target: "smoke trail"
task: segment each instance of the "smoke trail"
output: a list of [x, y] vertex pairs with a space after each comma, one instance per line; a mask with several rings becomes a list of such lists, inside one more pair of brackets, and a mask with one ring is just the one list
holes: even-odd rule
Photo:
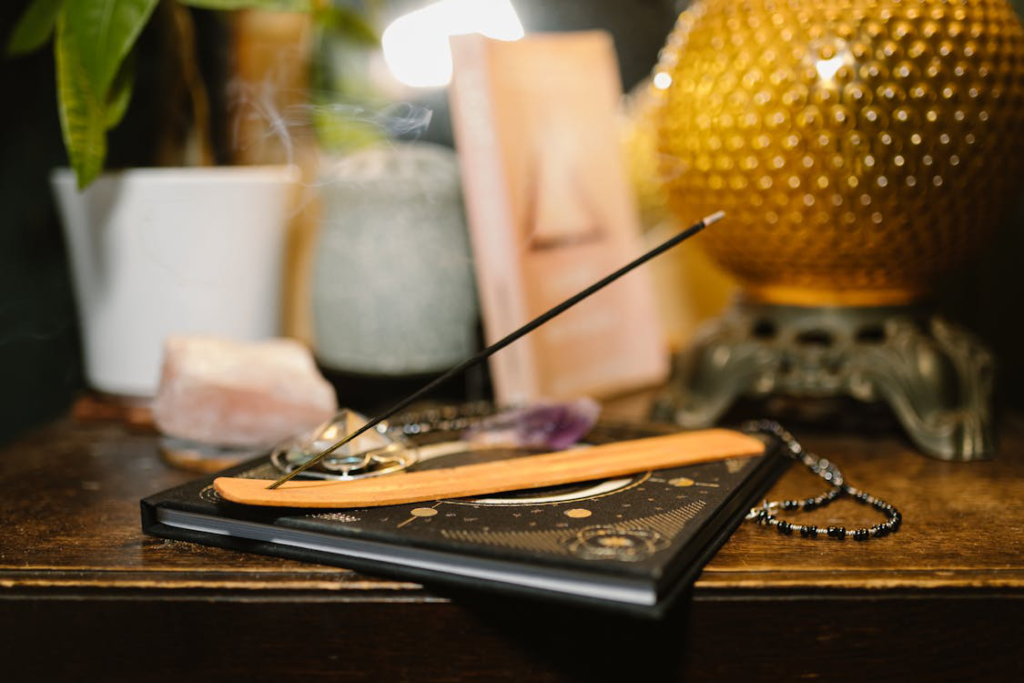
[[[228, 98], [234, 115], [231, 136], [232, 146], [236, 152], [244, 151], [257, 142], [275, 141], [283, 149], [285, 163], [295, 164], [296, 140], [299, 136], [319, 138], [318, 122], [329, 121], [335, 126], [359, 126], [376, 132], [379, 136], [378, 143], [389, 144], [397, 140], [416, 140], [426, 131], [432, 120], [433, 112], [428, 107], [409, 102], [388, 103], [380, 106], [344, 101], [331, 101], [329, 96], [316, 94], [317, 103], [290, 104], [280, 108], [278, 102], [288, 99], [285, 92], [276, 86], [276, 79], [271, 76], [257, 83], [235, 81], [228, 85]], [[254, 128], [262, 131], [257, 137], [247, 140], [242, 131], [244, 125], [250, 130]]]
[[433, 112], [427, 107], [407, 102], [391, 104], [378, 108], [357, 104], [339, 102], [333, 103], [301, 105], [288, 108], [290, 112], [298, 114], [311, 121], [317, 113], [326, 113], [343, 121], [368, 125], [381, 132], [384, 138], [390, 140], [395, 138], [418, 139], [428, 127], [432, 119]]

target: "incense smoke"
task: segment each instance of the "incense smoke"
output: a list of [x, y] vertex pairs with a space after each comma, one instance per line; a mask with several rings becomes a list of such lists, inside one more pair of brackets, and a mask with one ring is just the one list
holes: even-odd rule
[[[233, 82], [229, 85], [228, 96], [231, 109], [234, 113], [231, 137], [233, 149], [237, 152], [244, 152], [256, 142], [279, 147], [280, 158], [273, 160], [291, 164], [297, 163], [296, 149], [298, 140], [312, 140], [319, 137], [318, 122], [329, 121], [332, 126], [357, 126], [374, 132], [379, 136], [375, 144], [392, 144], [397, 140], [416, 140], [426, 131], [434, 115], [430, 108], [410, 102], [397, 102], [380, 106], [344, 101], [331, 101], [329, 97], [321, 93], [312, 93], [317, 102], [279, 105], [280, 101], [289, 99], [289, 93], [278, 88], [273, 77], [269, 77], [258, 83]], [[250, 134], [253, 129], [262, 131], [257, 137], [247, 139], [243, 131], [243, 125]], [[337, 155], [342, 156], [346, 150], [339, 150]], [[318, 141], [309, 145], [320, 147]]]

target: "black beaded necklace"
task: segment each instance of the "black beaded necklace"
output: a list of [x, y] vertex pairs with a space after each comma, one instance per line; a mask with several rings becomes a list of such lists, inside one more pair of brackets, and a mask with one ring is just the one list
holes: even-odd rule
[[[830, 488], [820, 495], [802, 500], [766, 501], [759, 507], [752, 508], [746, 519], [765, 526], [773, 526], [780, 534], [789, 535], [798, 531], [802, 537], [815, 539], [820, 536], [843, 540], [850, 536], [859, 542], [897, 532], [902, 524], [902, 515], [895, 506], [847, 483], [838, 467], [833, 463], [806, 451], [793, 435], [776, 422], [769, 420], [760, 420], [747, 423], [743, 427], [744, 432], [767, 434], [780, 440], [783, 444], [788, 457], [800, 461], [814, 473], [830, 484]], [[828, 505], [843, 495], [847, 495], [857, 502], [874, 508], [888, 517], [886, 522], [869, 527], [850, 529], [840, 526], [819, 527], [812, 525], [801, 525], [778, 519], [776, 513], [780, 510], [795, 511], [810, 511]]]

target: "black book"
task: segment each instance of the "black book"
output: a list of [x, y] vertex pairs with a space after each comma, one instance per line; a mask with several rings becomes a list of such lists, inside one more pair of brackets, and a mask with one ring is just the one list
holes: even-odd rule
[[[275, 479], [279, 475], [266, 456], [141, 500], [143, 531], [150, 535], [351, 568], [362, 572], [432, 584], [503, 592], [658, 617], [689, 584], [776, 478], [785, 462], [774, 443], [762, 455], [649, 472], [627, 477], [483, 497], [360, 509], [320, 510], [250, 507], [223, 501], [211, 486], [215, 475]], [[443, 457], [426, 457], [415, 467], [425, 469], [527, 454], [515, 450], [461, 448], [450, 443], [425, 444], [422, 453], [444, 453]], [[655, 428], [601, 424], [587, 437], [591, 444], [666, 433]]]

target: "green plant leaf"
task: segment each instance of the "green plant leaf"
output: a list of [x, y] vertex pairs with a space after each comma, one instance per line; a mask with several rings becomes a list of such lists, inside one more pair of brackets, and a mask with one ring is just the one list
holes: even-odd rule
[[122, 64], [107, 94], [104, 121], [106, 130], [110, 130], [120, 122], [127, 110], [131, 100], [135, 76], [135, 60], [132, 53]]
[[84, 70], [85, 80], [98, 99], [104, 100], [116, 74], [159, 0], [66, 0], [62, 18], [64, 29], [70, 39], [69, 46], [77, 50], [79, 62]]
[[275, 11], [307, 12], [312, 8], [312, 0], [178, 0], [182, 4], [202, 9], [221, 10], [256, 9]]
[[380, 45], [380, 37], [378, 33], [367, 19], [359, 12], [349, 7], [330, 4], [325, 7], [319, 8], [315, 11], [317, 22], [328, 30], [342, 38], [352, 42], [372, 46]]
[[323, 107], [316, 107], [313, 111], [313, 118], [318, 138], [319, 145], [324, 149], [337, 153], [347, 153], [382, 142], [385, 136], [380, 127], [371, 122], [361, 121], [345, 116], [340, 116]]
[[80, 59], [81, 50], [74, 43], [74, 35], [66, 30], [66, 17], [58, 19], [56, 39], [54, 43], [57, 78], [58, 106], [62, 131], [70, 162], [77, 176], [79, 189], [84, 189], [101, 172], [106, 154], [106, 118], [102, 101], [90, 86], [86, 70]]
[[48, 41], [52, 34], [64, 0], [34, 0], [24, 11], [12, 31], [7, 47], [7, 53], [12, 56], [24, 54], [36, 50]]

